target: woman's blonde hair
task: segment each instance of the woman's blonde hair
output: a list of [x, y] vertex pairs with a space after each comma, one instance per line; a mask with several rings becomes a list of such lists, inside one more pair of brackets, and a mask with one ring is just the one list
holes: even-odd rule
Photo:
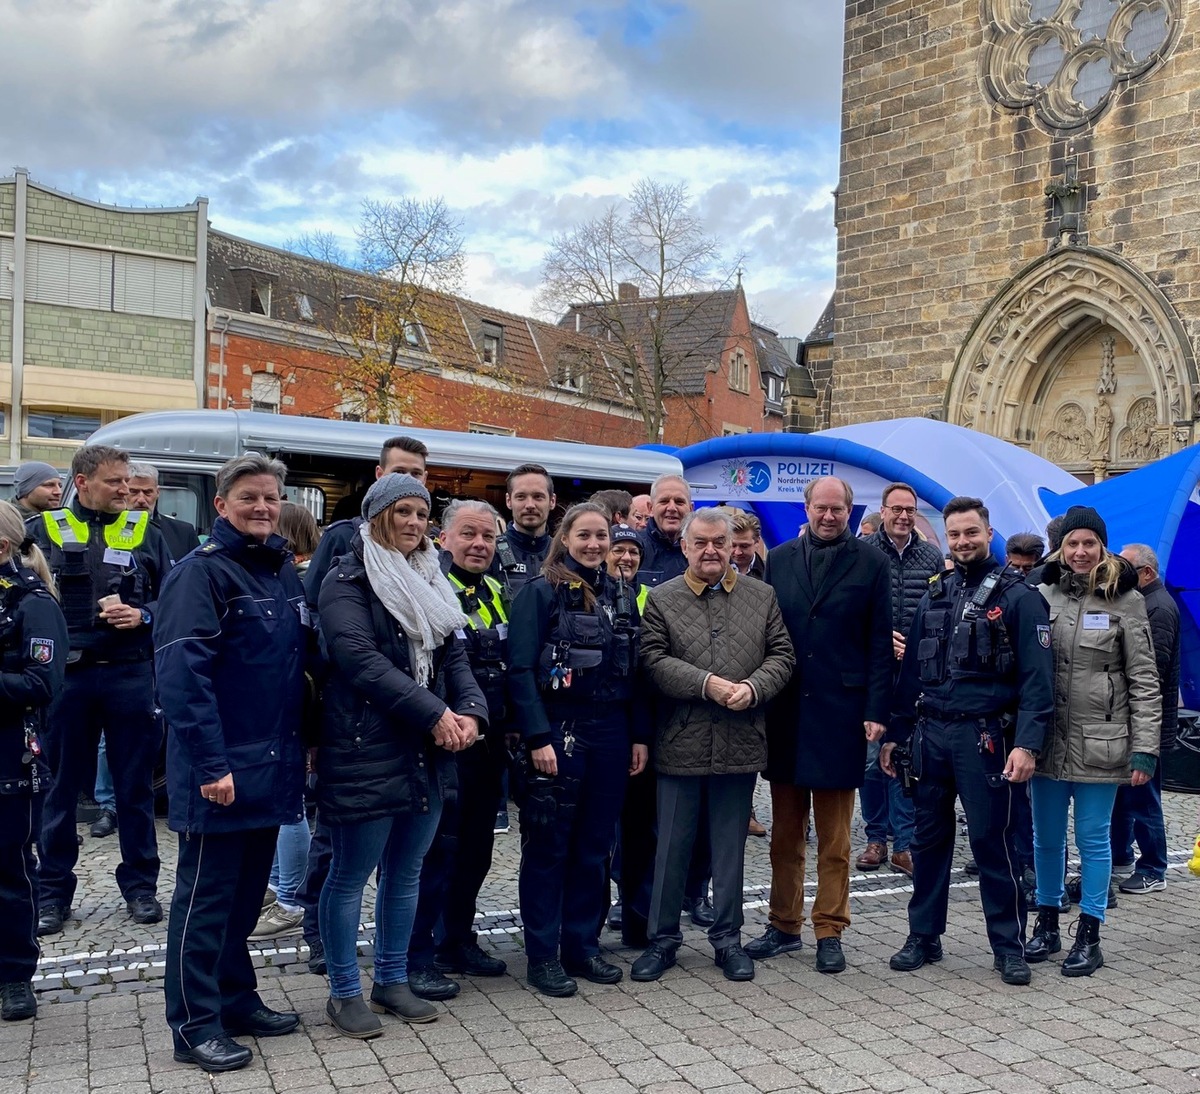
[[[1087, 575], [1087, 591], [1089, 595], [1098, 595], [1105, 599], [1114, 600], [1119, 594], [1119, 582], [1127, 564], [1121, 557], [1102, 546], [1101, 558]], [[1061, 547], [1049, 556], [1048, 562], [1058, 562], [1064, 574], [1072, 572], [1063, 556], [1064, 546]]]
[[[398, 499], [386, 508], [368, 520], [371, 536], [375, 542], [386, 549], [399, 552], [401, 549], [391, 516], [392, 508], [401, 501], [410, 499], [408, 497]], [[422, 551], [434, 549], [429, 537], [424, 535], [420, 544], [413, 550]], [[429, 521], [427, 516], [427, 530]]]
[[0, 556], [0, 563], [5, 563], [16, 557], [21, 565], [31, 570], [39, 576], [52, 594], [57, 598], [58, 592], [46, 558], [42, 551], [28, 536], [20, 510], [10, 502], [4, 500], [0, 505], [0, 539], [8, 541], [8, 547]]

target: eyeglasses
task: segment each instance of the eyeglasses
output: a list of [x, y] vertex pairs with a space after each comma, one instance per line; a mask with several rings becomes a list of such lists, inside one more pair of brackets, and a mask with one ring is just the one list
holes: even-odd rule
[[907, 516], [912, 517], [916, 515], [917, 510], [915, 506], [894, 506], [887, 506], [888, 511], [894, 516]]
[[820, 516], [828, 514], [839, 516], [844, 514], [849, 510], [844, 506], [833, 506], [816, 505], [807, 507], [809, 511], [815, 515]]
[[629, 545], [615, 545], [610, 548], [610, 553], [614, 555], [638, 555], [640, 558], [640, 547]]

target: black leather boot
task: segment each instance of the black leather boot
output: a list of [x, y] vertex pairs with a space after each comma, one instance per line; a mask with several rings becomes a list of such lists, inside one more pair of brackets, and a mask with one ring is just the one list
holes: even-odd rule
[[1075, 941], [1070, 952], [1061, 967], [1062, 975], [1070, 977], [1089, 976], [1104, 965], [1104, 961], [1099, 942], [1099, 931], [1100, 921], [1095, 917], [1083, 912], [1077, 921], [1074, 929]]
[[1061, 936], [1059, 928], [1059, 908], [1040, 906], [1031, 937], [1025, 948], [1025, 960], [1030, 963], [1038, 963], [1047, 960], [1050, 955], [1061, 951]]

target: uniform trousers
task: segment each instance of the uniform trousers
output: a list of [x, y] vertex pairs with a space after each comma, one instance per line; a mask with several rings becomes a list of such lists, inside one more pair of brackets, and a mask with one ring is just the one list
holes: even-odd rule
[[422, 864], [418, 901], [409, 949], [409, 968], [426, 968], [433, 964], [436, 951], [475, 942], [474, 919], [478, 895], [491, 867], [495, 836], [495, 803], [507, 765], [503, 739], [495, 736], [479, 740], [477, 744], [455, 755], [458, 788], [456, 794], [445, 799], [437, 834]]
[[42, 907], [70, 908], [78, 884], [74, 872], [79, 849], [76, 831], [76, 804], [81, 791], [91, 793], [94, 787], [95, 764], [101, 731], [105, 733], [119, 826], [117, 832], [122, 859], [114, 873], [124, 900], [155, 896], [160, 868], [154, 814], [153, 772], [163, 738], [155, 711], [152, 663], [148, 660], [134, 663], [68, 665], [63, 690], [51, 705], [45, 723], [43, 748], [54, 779], [45, 800], [40, 851], [40, 899]]
[[818, 789], [771, 782], [773, 824], [770, 851], [772, 870], [769, 919], [771, 925], [788, 934], [799, 934], [804, 920], [804, 887], [806, 856], [806, 832], [811, 811], [817, 841], [817, 887], [810, 915], [816, 939], [839, 938], [850, 922], [849, 889], [852, 820], [855, 796], [855, 789]]
[[988, 775], [998, 776], [1006, 764], [1006, 749], [1002, 735], [993, 730], [993, 751], [980, 751], [980, 724], [978, 720], [943, 721], [928, 717], [919, 724], [919, 778], [915, 795], [916, 821], [913, 844], [913, 892], [908, 909], [910, 932], [929, 938], [939, 937], [946, 929], [950, 880], [957, 823], [954, 797], [959, 796], [966, 815], [970, 845], [979, 869], [980, 892], [989, 941], [995, 957], [1024, 956], [1026, 906], [1014, 842], [1016, 821], [1015, 796], [1026, 791], [1003, 780], [998, 786], [988, 785]]
[[30, 846], [37, 837], [40, 826], [42, 794], [0, 795], [0, 917], [5, 925], [0, 935], [0, 983], [29, 982], [35, 972], [39, 953], [36, 931], [38, 912], [38, 880], [35, 861]]
[[[658, 836], [649, 920], [649, 940], [665, 949], [676, 949], [681, 943], [680, 910], [693, 853], [699, 850], [705, 860], [711, 861], [715, 920], [707, 934], [715, 952], [740, 943], [743, 920], [743, 883], [746, 834], [752, 805], [756, 772], [741, 774], [679, 776], [658, 774], [657, 784]], [[703, 838], [707, 847], [695, 846]]]
[[610, 726], [575, 726], [576, 739], [570, 757], [555, 743], [559, 773], [556, 789], [557, 821], [551, 826], [531, 826], [522, 821], [519, 896], [527, 956], [531, 965], [559, 958], [570, 963], [582, 962], [599, 953], [599, 929], [607, 905], [608, 860], [628, 778], [631, 750], [625, 724]]
[[225, 1032], [222, 1021], [249, 1014], [263, 1005], [246, 942], [257, 921], [275, 850], [278, 827], [233, 832], [180, 834], [176, 883], [168, 924], [165, 983], [166, 1013], [178, 1049], [189, 1049]]

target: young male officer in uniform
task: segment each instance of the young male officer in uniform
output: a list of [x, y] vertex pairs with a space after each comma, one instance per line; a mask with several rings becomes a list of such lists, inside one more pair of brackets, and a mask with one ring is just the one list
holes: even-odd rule
[[955, 497], [943, 510], [948, 545], [956, 567], [933, 577], [910, 629], [891, 722], [879, 760], [886, 774], [897, 776], [895, 749], [912, 740], [912, 775], [917, 777], [915, 796], [916, 825], [912, 847], [914, 887], [908, 910], [910, 932], [903, 948], [890, 959], [892, 969], [909, 972], [942, 958], [940, 936], [946, 928], [949, 887], [956, 826], [955, 794], [964, 802], [971, 847], [980, 872], [980, 893], [996, 970], [1006, 984], [1029, 985], [1031, 976], [1024, 954], [1026, 907], [1014, 845], [1014, 795], [1024, 790], [1013, 785], [1029, 780], [1053, 714], [1053, 665], [1048, 614], [1044, 599], [991, 555], [989, 513], [978, 498]]
[[551, 544], [549, 521], [557, 502], [553, 480], [544, 467], [531, 463], [518, 466], [508, 475], [505, 502], [513, 517], [507, 529], [497, 540], [495, 558], [489, 573], [503, 582], [510, 605], [521, 586], [539, 575]]
[[58, 587], [71, 641], [65, 685], [48, 712], [45, 746], [54, 781], [44, 804], [41, 850], [39, 935], [57, 934], [71, 914], [78, 849], [75, 827], [76, 802], [81, 789], [92, 789], [100, 733], [106, 734], [118, 816], [121, 860], [115, 877], [135, 923], [160, 922], [163, 914], [156, 893], [160, 865], [154, 822], [153, 771], [160, 747], [160, 727], [155, 713], [152, 626], [158, 592], [173, 563], [160, 532], [151, 525], [149, 512], [127, 510], [129, 460], [124, 450], [91, 444], [75, 452], [70, 474], [77, 493], [69, 508], [50, 510], [27, 522], [26, 529], [46, 554]]

